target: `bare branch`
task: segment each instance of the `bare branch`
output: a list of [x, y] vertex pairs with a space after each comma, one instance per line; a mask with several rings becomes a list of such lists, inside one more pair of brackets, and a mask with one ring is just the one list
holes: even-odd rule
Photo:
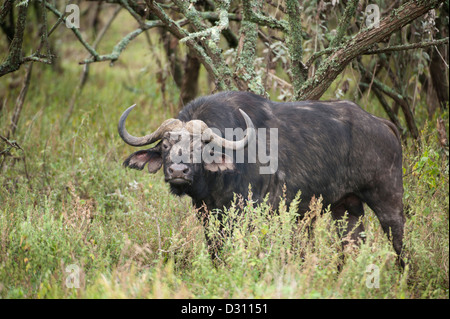
[[50, 36], [63, 21], [65, 17], [65, 13], [64, 15], [60, 16], [57, 21], [52, 27], [48, 33], [48, 37]]
[[431, 46], [444, 44], [449, 43], [449, 37], [448, 37], [441, 39], [432, 41], [428, 41], [416, 43], [401, 45], [393, 46], [389, 46], [384, 48], [368, 50], [363, 53], [364, 55], [368, 55], [384, 53], [389, 52], [407, 50], [421, 48], [425, 48]]
[[165, 26], [159, 21], [148, 21], [144, 23], [144, 28], [139, 28], [133, 31], [126, 36], [121, 40], [119, 42], [113, 49], [112, 53], [105, 55], [97, 55], [97, 57], [92, 57], [79, 62], [79, 64], [84, 64], [96, 62], [108, 61], [115, 62], [119, 57], [122, 52], [127, 46], [130, 42], [146, 30], [156, 27], [160, 27]]
[[[99, 59], [99, 55], [93, 47], [86, 42], [83, 38], [81, 34], [76, 27], [73, 26], [71, 29], [77, 38], [86, 49], [95, 59]], [[40, 0], [45, 2], [45, 6], [52, 12], [60, 19], [64, 22], [66, 22], [66, 19], [64, 15], [60, 12], [53, 6], [44, 0]]]
[[399, 130], [401, 132], [403, 132], [403, 128], [397, 116], [389, 105], [381, 92], [377, 86], [373, 86], [373, 91], [389, 118], [396, 126]]
[[414, 139], [417, 139], [419, 135], [418, 129], [415, 122], [414, 117], [408, 102], [404, 96], [397, 92], [392, 88], [386, 85], [380, 81], [376, 79], [372, 73], [364, 68], [359, 62], [358, 66], [362, 74], [366, 78], [373, 78], [373, 85], [379, 90], [395, 101], [400, 106], [405, 117], [406, 123], [411, 134]]
[[117, 7], [109, 19], [105, 24], [96, 37], [92, 45], [93, 48], [96, 49], [99, 43], [102, 39], [114, 20], [115, 19], [122, 8], [121, 7]]
[[30, 83], [32, 68], [33, 64], [32, 63], [28, 65], [24, 81], [19, 95], [16, 101], [15, 109], [14, 110], [9, 131], [7, 134], [7, 139], [14, 135], [18, 125], [18, 123], [23, 106], [28, 89]]

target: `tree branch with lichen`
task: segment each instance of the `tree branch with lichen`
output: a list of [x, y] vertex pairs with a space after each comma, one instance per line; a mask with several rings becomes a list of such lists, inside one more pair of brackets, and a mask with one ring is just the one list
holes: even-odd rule
[[388, 46], [384, 48], [374, 49], [369, 49], [362, 54], [366, 55], [380, 54], [382, 53], [400, 51], [421, 48], [425, 48], [431, 46], [437, 45], [448, 44], [449, 42], [449, 37], [448, 37], [441, 39], [437, 40], [420, 42], [416, 43], [407, 44], [392, 46]]
[[[218, 20], [215, 26], [210, 27], [197, 32], [190, 33], [187, 37], [181, 39], [180, 42], [185, 42], [189, 39], [192, 39], [204, 37], [209, 37], [211, 41], [212, 41], [217, 45], [219, 44], [220, 36], [221, 32], [229, 27], [228, 10], [230, 5], [229, 1], [218, 1], [219, 3], [217, 15], [218, 15]], [[197, 16], [201, 16], [197, 13], [191, 13], [190, 16], [196, 15]], [[186, 9], [191, 11], [193, 9]]]
[[332, 40], [329, 46], [330, 47], [335, 47], [340, 45], [346, 33], [351, 20], [354, 17], [359, 0], [350, 0], [347, 4], [342, 17], [340, 20], [337, 28], [335, 37]]
[[[285, 33], [289, 32], [289, 23], [284, 20], [279, 20], [275, 18], [265, 15], [258, 11], [252, 10], [250, 7], [250, 10], [247, 10], [247, 20], [260, 25], [267, 26], [274, 29], [278, 29]], [[253, 0], [244, 0], [244, 9], [249, 6], [254, 7], [256, 6]]]
[[165, 25], [159, 21], [148, 21], [143, 23], [141, 27], [133, 31], [128, 34], [117, 43], [110, 54], [102, 55], [97, 55], [79, 62], [79, 64], [85, 64], [89, 63], [107, 61], [111, 61], [111, 63], [115, 62], [120, 56], [123, 51], [127, 47], [130, 42], [146, 30], [156, 27], [161, 27]]
[[256, 94], [267, 97], [267, 94], [259, 76], [258, 75], [253, 65], [255, 59], [257, 47], [256, 49], [258, 34], [258, 26], [251, 17], [254, 13], [253, 9], [260, 7], [261, 3], [257, 1], [245, 1], [244, 6], [243, 19], [241, 23], [239, 43], [237, 53], [236, 66], [234, 74], [234, 78], [239, 90], [247, 91], [251, 91]]
[[[223, 90], [230, 89], [229, 85], [223, 80], [223, 76], [212, 59], [207, 53], [204, 48], [193, 39], [186, 40], [186, 44], [192, 51], [196, 56], [211, 76], [213, 78], [216, 80], [216, 85], [218, 89]], [[164, 25], [176, 38], [180, 39], [184, 38], [188, 36], [188, 32], [185, 30], [167, 15], [157, 2], [150, 0], [145, 0], [150, 11], [157, 16]]]
[[21, 65], [25, 62], [22, 57], [22, 48], [24, 32], [27, 20], [28, 4], [24, 5], [20, 5], [18, 11], [18, 15], [14, 37], [11, 44], [8, 56], [5, 62], [0, 65], [0, 77], [4, 75], [15, 71], [19, 69]]
[[291, 60], [292, 83], [295, 90], [299, 90], [301, 86], [307, 78], [307, 69], [302, 61], [303, 57], [302, 29], [300, 16], [301, 12], [300, 6], [297, 0], [286, 0], [286, 6], [288, 17], [289, 31], [287, 35], [288, 41], [289, 52]]
[[[216, 79], [216, 85], [219, 90], [230, 90], [235, 88], [231, 71], [222, 54], [222, 51], [219, 46], [220, 35], [220, 31], [228, 27], [228, 9], [230, 4], [230, 0], [223, 0], [219, 1], [218, 10], [219, 19], [218, 23], [215, 27], [207, 28], [205, 24], [201, 20], [201, 16], [192, 3], [189, 7], [185, 1], [173, 0], [185, 17], [187, 17], [196, 31], [196, 33], [189, 33], [183, 30], [184, 36], [178, 39], [187, 44], [191, 43], [192, 47], [194, 42], [198, 47], [194, 51], [199, 59], [205, 67], [209, 67], [213, 72], [215, 68], [215, 72], [214, 79]], [[205, 33], [199, 39], [197, 35], [203, 32]], [[213, 65], [205, 65], [210, 59], [212, 64]], [[149, 2], [154, 3], [154, 1], [147, 0], [147, 4]], [[201, 44], [202, 45], [197, 44], [197, 39]], [[206, 55], [208, 59], [203, 58]], [[191, 36], [196, 34], [196, 36]]]
[[379, 27], [365, 28], [353, 37], [339, 45], [333, 53], [328, 56], [322, 63], [313, 77], [304, 82], [299, 89], [295, 88], [294, 96], [296, 100], [315, 99], [319, 99], [336, 78], [353, 59], [367, 52], [367, 48], [371, 47], [380, 42], [388, 36], [432, 9], [436, 7], [445, 0], [426, 0], [419, 2], [412, 0], [392, 11], [390, 15], [384, 18], [380, 21]]
[[[81, 34], [78, 29], [74, 26], [70, 28], [79, 41], [94, 58], [94, 59], [98, 59], [99, 55], [93, 47], [86, 42]], [[53, 6], [46, 1], [44, 0], [40, 0], [45, 2], [45, 6], [55, 15], [64, 22], [66, 23], [66, 19], [62, 13]]]

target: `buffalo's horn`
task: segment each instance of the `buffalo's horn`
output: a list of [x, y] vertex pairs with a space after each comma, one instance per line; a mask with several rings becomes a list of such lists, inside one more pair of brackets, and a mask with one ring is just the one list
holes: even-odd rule
[[119, 134], [125, 143], [134, 146], [141, 146], [148, 145], [152, 143], [161, 139], [164, 133], [170, 131], [181, 128], [183, 124], [180, 120], [176, 119], [169, 119], [164, 121], [156, 131], [150, 134], [146, 135], [142, 137], [137, 137], [130, 135], [127, 131], [125, 127], [125, 122], [129, 114], [136, 105], [135, 103], [125, 111], [121, 116], [119, 120], [118, 128]]
[[240, 150], [244, 149], [247, 145], [249, 141], [253, 139], [255, 135], [255, 130], [252, 122], [248, 115], [243, 111], [239, 110], [244, 118], [247, 127], [247, 131], [246, 136], [242, 139], [238, 141], [231, 141], [221, 137], [213, 132], [203, 121], [197, 120], [192, 120], [186, 124], [186, 129], [192, 133], [193, 133], [191, 127], [195, 127], [197, 123], [200, 125], [201, 131], [204, 135], [209, 137], [208, 140], [211, 143], [213, 143], [219, 147], [224, 147], [225, 149]]

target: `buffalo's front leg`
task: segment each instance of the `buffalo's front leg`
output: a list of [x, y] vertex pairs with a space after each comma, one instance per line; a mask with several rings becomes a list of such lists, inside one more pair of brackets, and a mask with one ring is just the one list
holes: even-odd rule
[[225, 234], [224, 233], [224, 229], [221, 218], [221, 214], [216, 215], [219, 221], [218, 228], [213, 235], [211, 234], [209, 225], [211, 212], [206, 209], [204, 205], [197, 210], [197, 217], [203, 226], [208, 251], [213, 261], [218, 259], [220, 251], [222, 250], [223, 243]]

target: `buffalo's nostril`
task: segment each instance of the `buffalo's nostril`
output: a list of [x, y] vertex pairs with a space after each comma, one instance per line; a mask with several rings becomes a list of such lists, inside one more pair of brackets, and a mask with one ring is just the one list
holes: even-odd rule
[[168, 167], [167, 171], [171, 178], [183, 178], [190, 172], [190, 168], [187, 165], [183, 164], [172, 164]]

